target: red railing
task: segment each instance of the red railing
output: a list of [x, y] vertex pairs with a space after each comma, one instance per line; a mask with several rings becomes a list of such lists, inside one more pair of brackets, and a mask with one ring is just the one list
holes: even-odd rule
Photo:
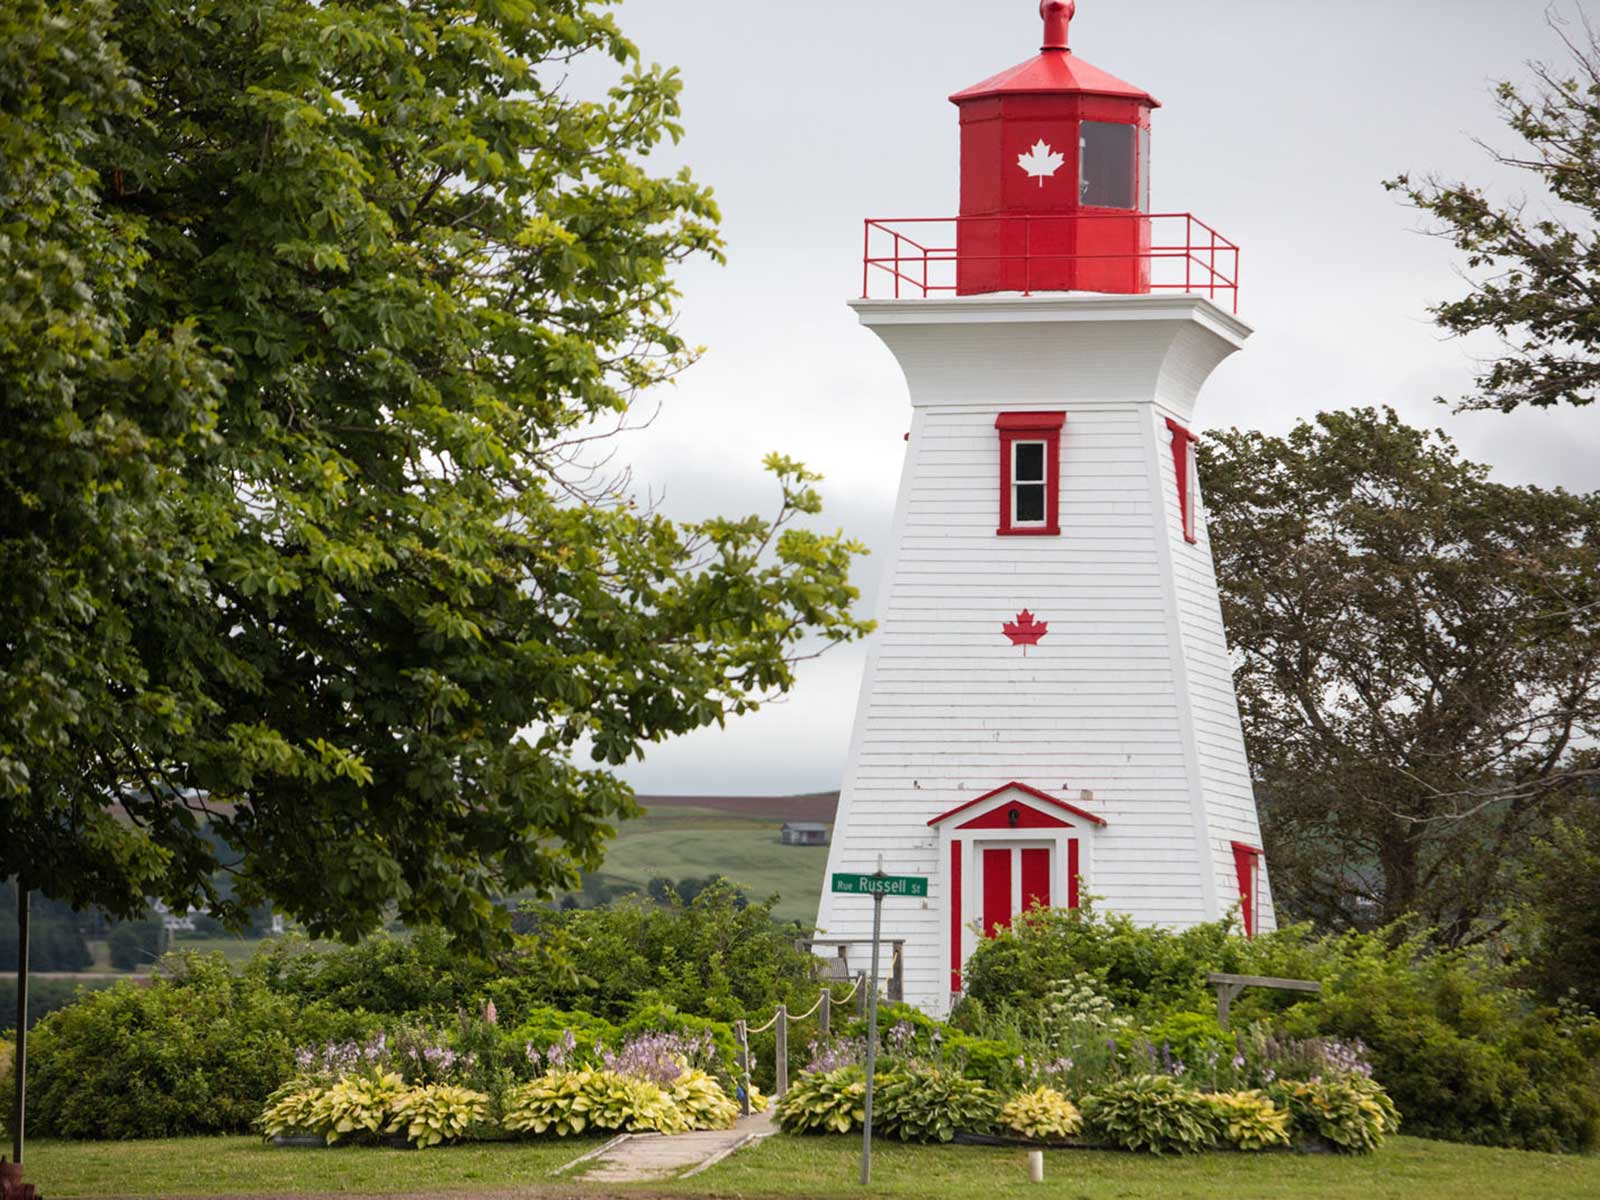
[[1116, 293], [1183, 292], [1226, 303], [1237, 313], [1240, 248], [1190, 213], [1084, 214], [868, 219], [864, 223], [863, 298], [926, 298], [933, 295], [1077, 290]]

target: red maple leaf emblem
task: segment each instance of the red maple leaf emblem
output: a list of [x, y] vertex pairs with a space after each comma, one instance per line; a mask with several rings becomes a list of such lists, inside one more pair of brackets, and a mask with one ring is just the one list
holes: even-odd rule
[[1003, 625], [1003, 632], [1011, 641], [1013, 645], [1028, 646], [1037, 645], [1042, 637], [1048, 632], [1048, 623], [1036, 621], [1032, 613], [1025, 609], [1019, 613], [1015, 622], [1008, 622]]

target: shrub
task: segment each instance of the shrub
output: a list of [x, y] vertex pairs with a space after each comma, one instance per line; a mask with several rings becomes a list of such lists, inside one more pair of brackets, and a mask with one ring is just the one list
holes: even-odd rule
[[523, 994], [529, 1003], [583, 1009], [614, 1021], [626, 1020], [638, 1007], [658, 1002], [686, 1014], [730, 1021], [770, 1011], [777, 1002], [809, 1002], [815, 995], [814, 956], [794, 946], [794, 933], [782, 929], [771, 919], [771, 902], [744, 903], [734, 887], [719, 881], [702, 890], [691, 902], [658, 906], [642, 899], [622, 900], [600, 909], [564, 912], [541, 908], [519, 914], [519, 929], [550, 945], [552, 954], [571, 968], [566, 971], [544, 970], [525, 978]]
[[1003, 1126], [1022, 1137], [1042, 1141], [1057, 1141], [1069, 1138], [1078, 1133], [1082, 1126], [1082, 1117], [1077, 1107], [1057, 1090], [1047, 1087], [1040, 1087], [1014, 1096], [1002, 1109], [998, 1118]]
[[1276, 1106], [1269, 1096], [1259, 1091], [1246, 1091], [1215, 1093], [1206, 1097], [1217, 1110], [1219, 1138], [1238, 1150], [1257, 1151], [1290, 1144], [1290, 1112]]
[[981, 941], [962, 972], [968, 996], [984, 1008], [1004, 1004], [1025, 1012], [1042, 1012], [1060, 982], [1088, 976], [1119, 1010], [1203, 1009], [1208, 995], [1204, 980], [1228, 938], [1225, 924], [1203, 925], [1179, 932], [1137, 925], [1125, 914], [1099, 914], [1086, 904], [1076, 909], [1036, 908], [1016, 916], [1009, 928]]
[[121, 922], [113, 926], [108, 936], [110, 963], [116, 970], [129, 971], [150, 969], [161, 954], [165, 931], [161, 921], [151, 918]]
[[[48, 1015], [77, 1001], [81, 993], [108, 988], [118, 981], [114, 977], [91, 981], [47, 978], [35, 976], [29, 980], [28, 995], [28, 1023], [30, 1031]], [[15, 977], [0, 976], [0, 1027], [12, 1025], [17, 1010]]]
[[1315, 1134], [1343, 1150], [1358, 1153], [1375, 1151], [1387, 1135], [1398, 1127], [1398, 1114], [1377, 1085], [1350, 1080], [1288, 1083], [1275, 1090], [1274, 1094], [1288, 1110], [1299, 1134]]
[[91, 992], [40, 1022], [30, 1040], [30, 1117], [40, 1133], [70, 1138], [130, 1138], [242, 1132], [249, 1129], [267, 1097], [294, 1073], [294, 1045], [362, 1032], [372, 1023], [362, 1014], [339, 1014], [318, 1006], [302, 1008], [289, 998], [272, 994], [253, 979], [233, 977], [221, 956], [181, 955], [162, 960], [167, 976], [140, 987], [124, 981], [106, 990]]
[[886, 1135], [913, 1142], [950, 1142], [958, 1132], [983, 1132], [992, 1126], [999, 1106], [996, 1095], [981, 1084], [948, 1067], [910, 1063], [901, 1065], [876, 1080], [874, 1095], [874, 1124]]
[[403, 937], [382, 933], [350, 946], [314, 945], [297, 936], [276, 937], [265, 943], [254, 955], [245, 971], [275, 992], [306, 1003], [392, 1016], [450, 1016], [462, 1009], [480, 1008], [485, 985], [496, 973], [492, 966], [461, 954], [441, 931], [421, 928]]
[[1097, 1139], [1130, 1150], [1189, 1153], [1204, 1150], [1216, 1144], [1219, 1122], [1216, 1108], [1206, 1097], [1183, 1087], [1169, 1076], [1140, 1075], [1106, 1085], [1082, 1098], [1082, 1113], [1086, 1129]]
[[401, 1133], [419, 1149], [462, 1139], [485, 1121], [489, 1109], [490, 1097], [481, 1092], [445, 1084], [436, 1084], [410, 1089], [393, 1102], [389, 1131]]
[[864, 1120], [865, 1090], [865, 1072], [860, 1066], [846, 1066], [827, 1073], [810, 1073], [801, 1075], [777, 1103], [773, 1113], [781, 1130], [791, 1134], [849, 1133], [860, 1128]]
[[616, 1047], [624, 1039], [621, 1030], [605, 1019], [581, 1012], [569, 1012], [544, 1006], [537, 1006], [529, 1010], [523, 1021], [504, 1035], [537, 1067], [542, 1063], [553, 1069], [563, 1069], [581, 1064], [595, 1064], [598, 1060], [598, 1045], [607, 1044]]

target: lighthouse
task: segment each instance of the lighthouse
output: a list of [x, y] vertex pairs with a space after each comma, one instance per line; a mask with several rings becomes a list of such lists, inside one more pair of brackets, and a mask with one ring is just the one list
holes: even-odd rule
[[[1074, 907], [1084, 895], [1143, 924], [1180, 928], [1234, 914], [1247, 935], [1276, 927], [1194, 455], [1196, 403], [1205, 380], [1252, 332], [1238, 317], [1239, 248], [1191, 213], [1151, 211], [1153, 95], [1078, 58], [1069, 44], [1074, 0], [1044, 0], [1042, 49], [1034, 57], [951, 96], [960, 120], [959, 206], [955, 217], [865, 221], [859, 320], [893, 353], [906, 379], [912, 413], [873, 642], [864, 672], [828, 865], [829, 874], [886, 871], [929, 877], [927, 898], [891, 900], [884, 908], [884, 939], [904, 944], [898, 970], [908, 1002], [942, 1015], [961, 992], [963, 965], [979, 943], [1032, 905]], [[818, 910], [819, 937], [846, 943], [870, 937], [871, 907], [855, 896], [824, 894]]]

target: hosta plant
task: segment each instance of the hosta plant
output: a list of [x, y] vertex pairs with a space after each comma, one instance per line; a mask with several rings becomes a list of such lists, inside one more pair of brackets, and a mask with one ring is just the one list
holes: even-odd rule
[[861, 1066], [846, 1066], [829, 1072], [802, 1074], [778, 1101], [774, 1110], [778, 1125], [784, 1132], [793, 1134], [832, 1133], [844, 1134], [860, 1128], [864, 1118], [865, 1092], [865, 1075]]
[[1059, 1091], [1045, 1085], [1013, 1097], [1000, 1111], [999, 1121], [1006, 1129], [1022, 1137], [1040, 1141], [1059, 1141], [1076, 1135], [1082, 1127], [1082, 1117], [1077, 1107]]
[[1265, 1093], [1254, 1090], [1216, 1093], [1207, 1097], [1216, 1110], [1219, 1121], [1218, 1132], [1220, 1139], [1238, 1150], [1257, 1151], [1290, 1144], [1290, 1112], [1276, 1105]]
[[326, 1132], [320, 1125], [322, 1109], [320, 1103], [328, 1087], [316, 1081], [301, 1077], [292, 1080], [275, 1090], [268, 1098], [266, 1107], [256, 1122], [268, 1139], [299, 1135], [321, 1136]]
[[375, 1137], [386, 1129], [393, 1116], [395, 1104], [409, 1089], [400, 1075], [391, 1073], [347, 1076], [320, 1093], [310, 1113], [315, 1127], [330, 1144], [349, 1135]]
[[[701, 1130], [724, 1129], [731, 1127], [739, 1117], [740, 1105], [726, 1094], [715, 1078], [698, 1069], [690, 1068], [685, 1070], [664, 1089], [688, 1128]], [[752, 1112], [757, 1110], [752, 1096]]]
[[1081, 1104], [1085, 1127], [1093, 1138], [1130, 1150], [1190, 1153], [1207, 1149], [1216, 1143], [1220, 1122], [1216, 1108], [1205, 1096], [1183, 1087], [1171, 1076], [1141, 1075], [1111, 1083], [1085, 1096]]
[[1341, 1150], [1353, 1153], [1364, 1153], [1376, 1150], [1387, 1136], [1398, 1128], [1399, 1114], [1381, 1087], [1369, 1080], [1342, 1079], [1281, 1084], [1273, 1093], [1289, 1111], [1297, 1133], [1318, 1135]]
[[433, 1084], [411, 1089], [395, 1101], [388, 1131], [402, 1134], [419, 1149], [462, 1139], [475, 1127], [483, 1123], [488, 1113], [490, 1098], [483, 1093], [448, 1084]]
[[874, 1124], [884, 1135], [915, 1142], [951, 1142], [958, 1132], [986, 1132], [994, 1122], [999, 1105], [997, 1096], [982, 1084], [951, 1068], [909, 1063], [877, 1078], [874, 1099]]
[[567, 1136], [588, 1130], [681, 1132], [689, 1126], [670, 1098], [657, 1084], [600, 1070], [586, 1069], [550, 1072], [529, 1083], [510, 1089], [504, 1097], [502, 1125], [509, 1131]]

